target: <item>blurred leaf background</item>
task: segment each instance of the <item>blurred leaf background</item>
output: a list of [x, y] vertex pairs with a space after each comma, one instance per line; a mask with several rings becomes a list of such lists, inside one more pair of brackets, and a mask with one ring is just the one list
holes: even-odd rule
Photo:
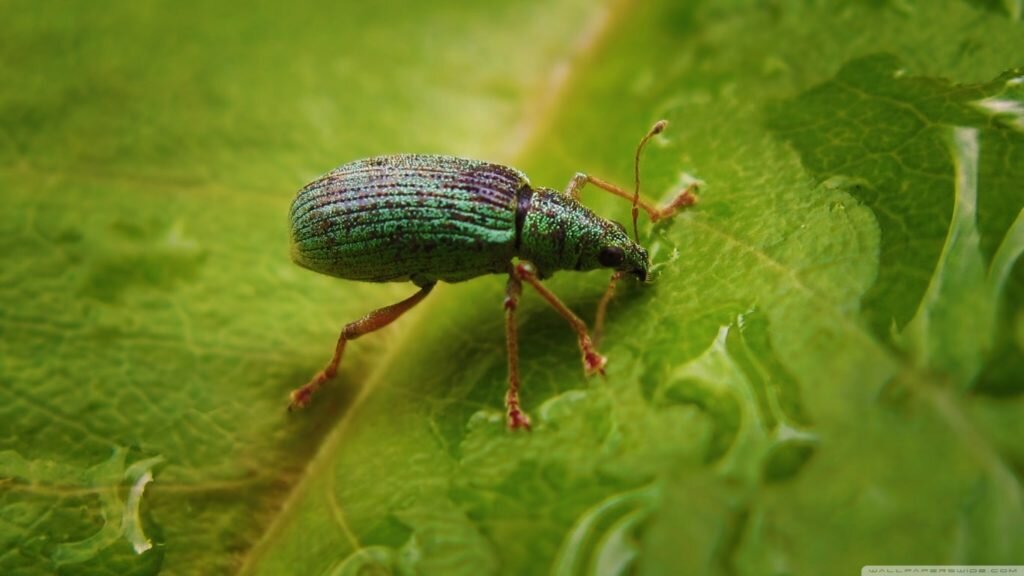
[[[353, 574], [357, 573], [850, 574], [866, 564], [1024, 564], [1024, 376], [1024, 69], [1024, 37], [1019, 0], [510, 2], [274, 3], [2, 3], [0, 53], [0, 574]], [[296, 189], [339, 163], [375, 153], [450, 153], [514, 164], [539, 185], [561, 188], [577, 170], [629, 183], [634, 142], [660, 117], [672, 123], [644, 157], [645, 189], [663, 198], [694, 177], [704, 182], [698, 208], [644, 232], [659, 274], [653, 286], [622, 285], [601, 348], [610, 357], [607, 378], [586, 381], [565, 323], [528, 291], [520, 321], [524, 401], [536, 424], [531, 434], [509, 434], [501, 420], [505, 372], [501, 276], [442, 287], [403, 321], [350, 347], [339, 377], [306, 413], [286, 414], [287, 394], [326, 362], [341, 324], [411, 293], [411, 286], [358, 284], [317, 276], [288, 262], [287, 209]], [[604, 289], [606, 275], [561, 273], [548, 284], [587, 319]], [[629, 206], [589, 189], [584, 201], [606, 216], [626, 219]]]

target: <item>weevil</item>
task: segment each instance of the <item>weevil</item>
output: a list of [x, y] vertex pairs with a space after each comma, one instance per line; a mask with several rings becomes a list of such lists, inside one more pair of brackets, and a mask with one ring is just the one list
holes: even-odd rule
[[[645, 283], [650, 266], [648, 253], [639, 243], [636, 219], [641, 208], [656, 222], [696, 202], [696, 185], [689, 186], [660, 208], [640, 196], [640, 156], [647, 142], [668, 124], [662, 119], [641, 140], [634, 154], [634, 192], [584, 173], [576, 173], [564, 192], [533, 186], [522, 172], [504, 165], [448, 156], [409, 154], [380, 156], [347, 163], [306, 185], [298, 193], [290, 210], [292, 259], [301, 266], [323, 274], [365, 282], [412, 282], [420, 290], [405, 300], [375, 310], [343, 327], [330, 362], [303, 386], [292, 391], [289, 409], [306, 407], [314, 393], [337, 373], [347, 342], [388, 325], [423, 300], [439, 281], [454, 283], [492, 273], [508, 273], [505, 302], [508, 375], [505, 399], [507, 424], [511, 429], [530, 429], [530, 420], [520, 405], [516, 313], [524, 282], [532, 286], [570, 325], [577, 337], [586, 376], [604, 372], [607, 359], [598, 352], [585, 323], [540, 282], [560, 270], [612, 269], [612, 278], [598, 307], [594, 334], [600, 334], [606, 307], [620, 278], [628, 274]], [[588, 183], [632, 202], [633, 240], [621, 224], [599, 217], [580, 203], [580, 192]]]

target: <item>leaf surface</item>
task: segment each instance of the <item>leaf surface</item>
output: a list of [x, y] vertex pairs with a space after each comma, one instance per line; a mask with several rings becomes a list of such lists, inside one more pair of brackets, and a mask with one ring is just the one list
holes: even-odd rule
[[[1, 101], [0, 173], [6, 208], [0, 222], [0, 572], [6, 573], [361, 573], [377, 567], [399, 573], [847, 574], [866, 564], [1024, 564], [1023, 448], [1024, 252], [1024, 38], [1013, 2], [665, 2], [598, 4], [568, 1], [526, 4], [281, 7], [261, 3], [239, 11], [197, 4], [124, 7], [105, 11], [15, 4], [4, 24]], [[664, 199], [692, 179], [701, 181], [700, 204], [665, 224], [640, 226], [657, 268], [654, 284], [622, 283], [600, 347], [609, 360], [606, 378], [584, 379], [571, 331], [527, 286], [519, 322], [523, 401], [535, 424], [530, 434], [505, 431], [502, 406], [506, 365], [500, 276], [441, 287], [399, 323], [350, 346], [339, 376], [306, 413], [286, 414], [286, 394], [325, 363], [341, 324], [411, 293], [411, 286], [344, 283], [305, 272], [287, 261], [286, 210], [296, 188], [342, 161], [378, 153], [439, 151], [513, 163], [540, 185], [561, 188], [577, 170], [628, 184], [635, 141], [659, 117], [672, 123], [643, 158], [645, 192]], [[589, 320], [608, 277], [564, 272], [547, 285]], [[605, 216], [628, 220], [629, 205], [588, 187], [583, 200]]]

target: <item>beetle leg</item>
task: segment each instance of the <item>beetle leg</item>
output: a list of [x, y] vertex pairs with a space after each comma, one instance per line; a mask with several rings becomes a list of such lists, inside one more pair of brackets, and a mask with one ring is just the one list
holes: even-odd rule
[[588, 333], [586, 324], [567, 307], [550, 291], [544, 286], [537, 277], [535, 268], [530, 262], [520, 262], [514, 266], [513, 271], [518, 278], [528, 283], [561, 315], [566, 319], [577, 336], [582, 356], [585, 374], [589, 376], [595, 373], [604, 374], [604, 368], [607, 362], [606, 358], [598, 353]]
[[305, 385], [292, 391], [290, 397], [289, 411], [305, 407], [310, 403], [312, 396], [322, 385], [335, 376], [347, 342], [386, 326], [398, 318], [425, 298], [433, 288], [435, 284], [431, 283], [420, 287], [419, 291], [410, 297], [397, 303], [374, 310], [355, 322], [351, 322], [344, 327], [338, 339], [333, 357], [326, 367], [319, 372]]
[[653, 222], [672, 215], [680, 208], [694, 204], [696, 200], [695, 193], [697, 186], [693, 183], [673, 199], [660, 208], [640, 196], [640, 176], [639, 165], [641, 154], [646, 144], [653, 136], [662, 132], [667, 125], [667, 121], [661, 119], [652, 127], [639, 143], [634, 156], [634, 191], [631, 193], [611, 183], [583, 173], [577, 173], [570, 182], [565, 192], [575, 200], [579, 200], [579, 193], [585, 184], [590, 183], [615, 195], [631, 200], [632, 204], [631, 214], [634, 230], [634, 235], [638, 240], [637, 223], [638, 212], [641, 207], [647, 212]]
[[522, 289], [522, 284], [520, 279], [514, 272], [509, 275], [504, 303], [506, 323], [507, 352], [508, 360], [508, 386], [505, 400], [507, 411], [507, 424], [510, 429], [530, 429], [529, 417], [521, 410], [519, 397], [518, 342], [516, 319], [515, 315]]
[[614, 296], [617, 283], [626, 273], [622, 271], [617, 271], [612, 274], [607, 288], [598, 305], [594, 323], [593, 336], [593, 341], [596, 347], [600, 342], [603, 334], [603, 327], [606, 314], [606, 310], [609, 303]]
[[[680, 209], [694, 204], [698, 201], [695, 193], [698, 188], [697, 183], [691, 183], [675, 197], [660, 207], [642, 196], [637, 197], [636, 205], [632, 207], [634, 219], [638, 213], [639, 209], [643, 209], [649, 216], [653, 223], [673, 215]], [[584, 173], [577, 173], [570, 182], [565, 193], [578, 201], [580, 197], [580, 191], [587, 182], [615, 195], [633, 201], [634, 193], [625, 190], [611, 183]]]

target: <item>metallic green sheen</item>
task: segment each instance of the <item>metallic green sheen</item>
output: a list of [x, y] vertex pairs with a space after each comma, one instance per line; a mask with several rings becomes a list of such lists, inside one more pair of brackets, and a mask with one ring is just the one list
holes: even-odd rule
[[410, 280], [421, 286], [440, 280], [453, 283], [489, 273], [504, 272], [515, 253], [517, 191], [529, 185], [525, 175], [505, 166], [446, 156], [418, 155], [393, 155], [365, 159], [343, 165], [301, 189], [293, 203], [291, 213], [293, 259], [302, 266], [318, 272], [347, 279], [377, 282]]
[[599, 262], [599, 253], [607, 247], [618, 247], [624, 251], [624, 260], [616, 269], [633, 273], [645, 279], [648, 266], [648, 253], [630, 238], [621, 224], [602, 218], [566, 194], [544, 188], [534, 189], [530, 209], [526, 215], [521, 234], [519, 256], [533, 263], [537, 269], [541, 278], [549, 277], [557, 270], [591, 270], [606, 267]]
[[[457, 282], [486, 274], [507, 272], [514, 257], [532, 262], [543, 279], [558, 270], [588, 270], [609, 267], [647, 277], [648, 253], [630, 239], [621, 225], [598, 216], [569, 196], [546, 188], [532, 188], [524, 174], [506, 166], [447, 156], [425, 155], [378, 156], [343, 165], [305, 186], [294, 200], [291, 211], [292, 258], [297, 264], [318, 272], [347, 279], [376, 282], [411, 281], [423, 287], [438, 281]], [[612, 265], [601, 262], [600, 252], [611, 247], [621, 252], [622, 261]]]

